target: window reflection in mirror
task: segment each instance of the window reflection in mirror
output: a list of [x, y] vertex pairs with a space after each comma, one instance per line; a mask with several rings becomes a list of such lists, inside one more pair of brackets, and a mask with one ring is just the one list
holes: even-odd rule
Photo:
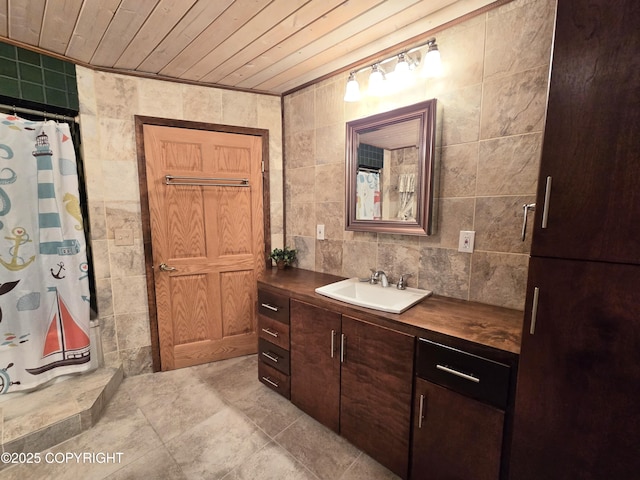
[[432, 233], [433, 169], [435, 151], [436, 99], [411, 106], [353, 121], [347, 123], [347, 156], [346, 229], [350, 230], [425, 235]]

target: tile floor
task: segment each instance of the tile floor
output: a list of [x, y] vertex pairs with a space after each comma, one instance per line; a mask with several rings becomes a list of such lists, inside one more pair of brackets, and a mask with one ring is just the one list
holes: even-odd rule
[[[315, 480], [385, 480], [399, 478], [344, 440], [324, 427], [257, 381], [257, 356], [251, 356], [173, 371], [136, 376], [125, 379], [105, 409], [102, 417], [92, 428], [66, 441], [40, 453], [40, 463], [17, 465], [0, 470], [0, 479], [49, 479], [72, 478], [117, 480], [136, 479]], [[75, 455], [85, 457], [76, 461]]]

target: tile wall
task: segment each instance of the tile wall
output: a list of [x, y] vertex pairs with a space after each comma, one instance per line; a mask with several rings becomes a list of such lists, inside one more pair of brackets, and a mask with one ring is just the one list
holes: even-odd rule
[[[77, 66], [78, 91], [80, 102], [80, 116], [94, 257], [99, 313], [106, 362], [121, 361], [126, 375], [150, 372], [152, 368], [150, 338], [138, 180], [134, 115], [142, 115], [268, 129], [270, 133], [269, 157], [271, 192], [271, 241], [273, 246], [283, 246], [283, 232], [281, 101], [279, 97], [246, 93], [100, 72]], [[115, 246], [114, 231], [122, 228], [134, 231], [134, 246]]]
[[[555, 0], [516, 0], [436, 34], [445, 70], [444, 76], [436, 81], [421, 81], [403, 92], [376, 99], [366, 98], [357, 103], [344, 103], [343, 96], [348, 74], [341, 74], [287, 96], [284, 101], [286, 242], [298, 250], [299, 267], [346, 276], [367, 276], [370, 267], [383, 269], [396, 279], [400, 273], [413, 273], [410, 283], [442, 295], [519, 309], [523, 309], [530, 241], [521, 242], [522, 204], [535, 202], [535, 197], [545, 113], [555, 6]], [[436, 97], [442, 107], [443, 130], [437, 206], [439, 213], [436, 233], [429, 237], [418, 237], [344, 231], [345, 122], [422, 101]], [[459, 230], [476, 230], [474, 254], [459, 253], [457, 249]], [[315, 224], [325, 224], [325, 241], [315, 240]], [[357, 75], [362, 90], [366, 90], [366, 72]]]

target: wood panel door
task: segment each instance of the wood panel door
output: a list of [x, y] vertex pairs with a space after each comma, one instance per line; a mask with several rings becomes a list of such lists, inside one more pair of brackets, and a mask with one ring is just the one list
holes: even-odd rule
[[[532, 258], [530, 262], [527, 298], [515, 404], [513, 442], [511, 451], [510, 476], [511, 480], [557, 480], [572, 479], [593, 480], [638, 478], [640, 467], [640, 406], [638, 399], [640, 380], [640, 318], [638, 314], [638, 287], [640, 283], [640, 266], [553, 259]], [[537, 295], [536, 315], [532, 315], [534, 299]]]
[[341, 323], [341, 314], [292, 299], [290, 303], [291, 392], [291, 401], [302, 410], [335, 432], [339, 432], [340, 396], [340, 348], [339, 344]]
[[408, 478], [409, 453], [415, 337], [342, 315], [342, 331], [344, 338], [343, 358], [341, 378], [340, 434], [402, 478]]
[[260, 136], [144, 124], [143, 131], [151, 236], [161, 370], [169, 370], [257, 352], [256, 313], [257, 279], [264, 273], [265, 263], [264, 254], [262, 162], [262, 140]]

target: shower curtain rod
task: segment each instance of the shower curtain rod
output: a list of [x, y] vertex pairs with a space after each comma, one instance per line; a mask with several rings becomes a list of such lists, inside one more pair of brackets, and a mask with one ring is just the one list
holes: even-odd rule
[[49, 113], [45, 111], [40, 111], [28, 108], [21, 107], [10, 105], [4, 104], [0, 104], [0, 110], [6, 111], [6, 113], [22, 113], [40, 116], [54, 120], [58, 120], [71, 121], [75, 123], [79, 123], [78, 117], [72, 117], [53, 113]]

